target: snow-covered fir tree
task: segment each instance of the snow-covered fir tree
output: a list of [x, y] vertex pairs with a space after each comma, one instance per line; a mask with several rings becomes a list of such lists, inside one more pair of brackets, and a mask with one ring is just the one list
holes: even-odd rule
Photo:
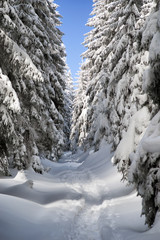
[[[71, 137], [72, 141], [87, 148], [93, 145], [94, 140], [95, 128], [93, 127], [94, 123], [92, 123], [96, 120], [93, 115], [95, 112], [95, 105], [98, 99], [99, 89], [101, 82], [97, 76], [101, 69], [103, 61], [106, 55], [106, 45], [105, 41], [108, 41], [109, 37], [107, 30], [109, 31], [110, 26], [106, 22], [109, 17], [106, 13], [107, 12], [105, 4], [105, 1], [101, 0], [102, 1], [94, 1], [93, 9], [92, 13], [93, 17], [88, 21], [87, 25], [93, 28], [87, 35], [85, 39], [84, 44], [87, 48], [86, 52], [82, 54], [84, 60], [81, 66], [81, 70], [79, 74], [79, 88], [77, 92], [76, 100], [74, 106], [73, 117], [74, 115], [73, 121], [73, 125]], [[106, 24], [108, 26], [108, 30], [106, 27]]]
[[0, 172], [3, 174], [9, 174], [8, 166], [15, 167], [19, 169], [25, 168], [31, 165], [38, 171], [42, 173], [42, 168], [40, 160], [40, 155], [55, 161], [61, 154], [67, 141], [68, 135], [64, 130], [66, 128], [64, 121], [69, 106], [64, 105], [68, 97], [65, 93], [66, 83], [65, 84], [66, 73], [66, 64], [64, 60], [65, 54], [61, 38], [62, 34], [58, 28], [60, 23], [59, 14], [56, 10], [57, 6], [53, 1], [45, 0], [30, 0], [26, 1], [20, 0], [4, 0], [0, 2], [0, 97]]
[[88, 76], [84, 74], [86, 73], [84, 72], [79, 72], [80, 76], [77, 80], [78, 86], [74, 91], [73, 107], [72, 118], [71, 132], [70, 136], [71, 142], [71, 149], [74, 153], [77, 149], [78, 143], [80, 144], [78, 145], [83, 145], [86, 136], [85, 135], [87, 131], [86, 129], [89, 121], [85, 118], [86, 116], [86, 108], [83, 106], [86, 106], [86, 98], [85, 94], [86, 88], [86, 79], [88, 79]]
[[153, 11], [146, 22], [144, 30], [142, 36], [141, 44], [144, 49], [149, 49], [149, 66], [146, 70], [144, 74], [144, 89], [150, 96], [153, 100], [155, 104], [156, 108], [155, 108], [158, 112], [153, 118], [145, 133], [145, 134], [138, 146], [136, 151], [131, 154], [130, 157], [131, 164], [129, 172], [129, 180], [135, 184], [137, 188], [139, 194], [142, 198], [142, 212], [146, 217], [146, 223], [151, 227], [155, 219], [156, 214], [160, 209], [160, 147], [159, 149], [160, 141], [160, 114], [159, 110], [160, 102], [160, 97], [159, 92], [160, 86], [159, 82], [160, 74], [160, 65], [159, 61], [160, 55], [160, 8], [159, 1], [154, 1], [154, 6]]
[[74, 95], [73, 80], [72, 76], [71, 71], [68, 66], [66, 66], [65, 83], [66, 81], [65, 98], [65, 106], [64, 127], [64, 133], [66, 134], [67, 138], [66, 146], [69, 150], [70, 148], [70, 135], [71, 129], [72, 113], [73, 103]]
[[148, 53], [147, 49], [143, 49], [141, 45], [142, 31], [146, 19], [151, 10], [151, 1], [128, 1], [121, 10], [123, 10], [124, 14], [121, 21], [119, 21], [119, 27], [114, 40], [116, 44], [112, 50], [110, 70], [111, 75], [108, 86], [108, 104], [111, 113], [109, 117], [111, 126], [111, 132], [115, 150], [116, 150], [114, 157], [114, 163], [118, 164], [118, 168], [126, 178], [127, 174], [129, 162], [129, 156], [132, 151], [134, 151], [137, 145], [142, 137], [150, 119], [154, 107], [151, 100], [143, 90], [143, 74], [148, 65]]

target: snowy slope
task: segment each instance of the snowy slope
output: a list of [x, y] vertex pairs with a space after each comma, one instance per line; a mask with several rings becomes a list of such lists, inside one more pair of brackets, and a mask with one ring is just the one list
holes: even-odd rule
[[13, 177], [2, 177], [0, 183], [0, 239], [5, 240], [65, 240], [131, 240], [148, 239], [159, 240], [159, 236], [160, 232], [159, 227], [160, 221], [156, 220], [155, 227], [148, 231], [144, 223], [144, 218], [140, 218], [141, 208], [141, 199], [137, 197], [135, 192], [131, 186], [127, 186], [121, 182], [121, 176], [112, 165], [111, 161], [110, 146], [102, 147], [99, 152], [93, 153], [92, 151], [85, 153], [80, 152], [74, 156], [67, 152], [61, 159], [59, 163], [55, 163], [45, 160], [44, 163], [47, 172], [43, 175], [37, 174], [31, 169], [17, 172], [13, 172]]

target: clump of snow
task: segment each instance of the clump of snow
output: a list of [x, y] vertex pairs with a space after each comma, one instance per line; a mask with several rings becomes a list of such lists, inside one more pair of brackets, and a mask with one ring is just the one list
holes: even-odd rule
[[31, 160], [31, 164], [34, 170], [39, 173], [43, 173], [43, 169], [44, 170], [42, 165], [41, 162], [40, 157], [36, 155], [32, 155]]
[[160, 133], [160, 113], [159, 111], [151, 121], [150, 124], [147, 129], [139, 145], [139, 152], [141, 156], [141, 150], [144, 156], [144, 152], [147, 153], [147, 152], [152, 153], [160, 153], [159, 145], [160, 143], [160, 137], [159, 139]]
[[23, 182], [21, 181], [27, 181], [27, 177], [26, 172], [27, 171], [21, 170], [20, 171], [19, 170], [14, 178], [14, 180], [19, 181]]
[[121, 169], [125, 160], [129, 161], [129, 157], [130, 155], [135, 149], [143, 135], [145, 130], [149, 123], [150, 118], [150, 114], [147, 107], [144, 107], [138, 111], [134, 114], [130, 120], [129, 126], [127, 132], [125, 132], [123, 137], [117, 148], [113, 158], [112, 160], [114, 164], [115, 163], [117, 162], [117, 158], [119, 160], [118, 164], [118, 168]]
[[155, 33], [151, 42], [149, 50], [149, 58], [150, 62], [151, 62], [156, 59], [157, 60], [159, 60], [160, 58], [160, 46], [159, 41], [160, 37], [160, 33], [159, 31]]
[[12, 86], [12, 84], [8, 77], [2, 73], [1, 67], [0, 69], [0, 91], [1, 95], [0, 99], [2, 99], [2, 103], [5, 105], [7, 105], [9, 109], [15, 112], [19, 112], [21, 108], [20, 109], [20, 104], [17, 94]]
[[143, 83], [142, 87], [143, 91], [147, 92], [148, 88], [152, 83], [153, 78], [154, 80], [154, 74], [153, 70], [149, 67], [144, 71], [143, 78]]
[[[159, 139], [160, 133], [160, 128], [159, 124], [160, 120], [160, 112], [158, 112], [155, 116], [150, 123], [150, 124], [147, 129], [143, 137], [138, 146], [138, 148], [136, 152], [131, 154], [130, 158], [131, 158], [132, 163], [130, 169], [130, 171], [131, 175], [134, 171], [135, 173], [136, 164], [139, 159], [143, 157], [148, 153], [160, 153], [159, 145], [160, 143], [160, 137]], [[132, 179], [131, 177], [130, 175], [130, 179]]]
[[149, 42], [150, 42], [157, 30], [157, 18], [159, 13], [157, 12], [152, 13], [150, 16], [149, 16], [147, 21], [145, 30], [143, 31], [142, 38], [142, 44], [143, 46], [147, 46]]

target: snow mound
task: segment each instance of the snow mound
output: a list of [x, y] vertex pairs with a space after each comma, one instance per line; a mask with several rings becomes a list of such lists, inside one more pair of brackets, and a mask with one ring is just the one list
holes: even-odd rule
[[120, 181], [121, 176], [112, 165], [111, 161], [112, 155], [110, 152], [110, 146], [106, 147], [102, 147], [99, 151], [94, 153], [91, 149], [85, 153], [80, 152], [74, 155], [68, 153], [57, 163], [45, 161], [46, 165], [50, 170], [42, 175], [34, 173], [32, 169], [18, 172], [14, 178], [10, 177], [2, 178], [0, 184], [0, 199], [1, 203], [0, 208], [0, 239], [7, 240], [18, 240], [16, 239], [31, 240], [97, 240], [116, 239], [131, 240], [148, 239], [151, 235], [153, 240], [158, 240], [157, 236], [159, 231], [157, 226], [159, 221], [158, 219], [154, 229], [146, 232], [147, 228], [144, 224], [144, 218], [140, 218], [141, 206], [140, 198], [136, 197], [136, 194], [132, 186], [128, 186]]

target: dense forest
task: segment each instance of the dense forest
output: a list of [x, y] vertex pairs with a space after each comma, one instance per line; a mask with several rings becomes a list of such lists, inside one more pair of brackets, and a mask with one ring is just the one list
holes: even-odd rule
[[122, 179], [135, 185], [138, 193], [142, 198], [142, 213], [146, 218], [146, 222], [150, 227], [154, 222], [156, 214], [160, 207], [160, 114], [159, 110], [160, 102], [160, 6], [159, 0], [93, 0], [93, 10], [87, 24], [91, 29], [86, 36], [84, 42], [86, 50], [82, 55], [83, 59], [79, 74], [79, 86], [73, 95], [72, 78], [66, 60], [66, 50], [61, 38], [63, 34], [59, 29], [61, 15], [56, 10], [57, 6], [52, 0], [29, 0], [25, 2], [21, 0], [1, 0], [0, 5], [0, 128], [0, 169], [1, 175], [10, 175], [10, 168], [25, 169], [31, 167], [39, 173], [44, 173], [44, 167], [40, 160], [45, 158], [56, 162], [65, 150], [71, 149], [74, 153], [80, 148], [84, 151], [91, 149], [98, 151], [102, 143], [111, 145], [113, 154], [112, 160], [122, 174]]

